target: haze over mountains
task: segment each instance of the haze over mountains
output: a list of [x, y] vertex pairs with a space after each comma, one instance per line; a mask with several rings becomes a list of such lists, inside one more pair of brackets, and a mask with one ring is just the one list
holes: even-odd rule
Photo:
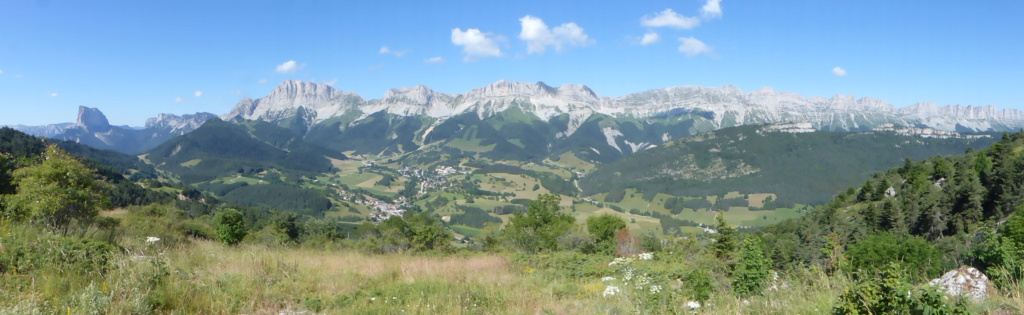
[[111, 126], [105, 115], [97, 108], [80, 106], [76, 122], [56, 124], [41, 126], [10, 126], [15, 129], [33, 135], [56, 139], [73, 141], [102, 149], [108, 149], [130, 154], [138, 154], [149, 150], [174, 137], [183, 135], [196, 129], [209, 119], [217, 116], [209, 113], [188, 114], [180, 116], [169, 114], [161, 114], [157, 117], [148, 119], [144, 128], [134, 128], [127, 126]]
[[[227, 121], [258, 120], [282, 125], [313, 143], [332, 149], [390, 153], [408, 152], [426, 144], [467, 134], [442, 134], [467, 131], [466, 125], [488, 124], [497, 134], [489, 140], [475, 132], [470, 138], [481, 138], [485, 144], [512, 140], [513, 144], [525, 150], [527, 138], [544, 138], [542, 145], [559, 150], [592, 151], [592, 161], [613, 159], [675, 139], [699, 133], [733, 126], [787, 122], [806, 122], [819, 131], [865, 131], [888, 124], [961, 132], [1008, 131], [1024, 128], [1024, 112], [1014, 109], [999, 109], [994, 106], [938, 106], [933, 103], [920, 103], [901, 109], [877, 99], [838, 95], [831, 98], [811, 97], [764, 88], [751, 92], [744, 92], [734, 86], [712, 87], [682, 86], [653, 90], [617, 97], [601, 97], [584, 85], [549, 86], [541, 82], [533, 83], [501, 81], [460, 94], [440, 93], [422, 85], [388, 90], [382, 99], [367, 100], [355, 93], [334, 88], [326, 84], [287, 80], [263, 98], [241, 100], [231, 111], [219, 117]], [[82, 106], [77, 122], [38, 126], [11, 126], [30, 134], [73, 141], [132, 154], [144, 152], [173, 137], [193, 131], [215, 115], [207, 112], [181, 116], [165, 114], [149, 119], [143, 129], [110, 125], [98, 109]], [[371, 136], [371, 146], [337, 144], [341, 136]], [[507, 121], [522, 123], [512, 134], [501, 132]], [[387, 118], [382, 121], [365, 121], [371, 117]]]

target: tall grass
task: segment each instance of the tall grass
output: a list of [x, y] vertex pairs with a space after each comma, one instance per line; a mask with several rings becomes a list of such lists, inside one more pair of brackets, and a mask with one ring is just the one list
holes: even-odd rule
[[[714, 273], [711, 298], [697, 309], [685, 307], [691, 296], [687, 284], [677, 281], [678, 275], [697, 268], [708, 268], [711, 261], [699, 258], [707, 255], [692, 251], [658, 252], [652, 261], [636, 261], [637, 274], [649, 271], [653, 282], [665, 289], [657, 295], [648, 295], [624, 282], [615, 269], [608, 266], [611, 257], [564, 252], [526, 256], [495, 253], [459, 253], [446, 255], [370, 254], [354, 250], [315, 249], [251, 244], [230, 247], [214, 241], [184, 237], [148, 244], [141, 235], [123, 234], [116, 241], [121, 247], [102, 272], [54, 266], [21, 273], [9, 271], [1, 276], [0, 314], [149, 314], [295, 314], [302, 313], [347, 314], [630, 314], [634, 313], [775, 314], [827, 314], [851, 281], [844, 275], [829, 275], [816, 268], [782, 273], [763, 294], [743, 298], [732, 295], [727, 277]], [[1014, 312], [1024, 309], [1024, 296], [1019, 289], [993, 295], [989, 301], [971, 306], [975, 312]], [[20, 232], [0, 226], [0, 231], [17, 237], [0, 237], [0, 244], [9, 250], [14, 242], [38, 242], [52, 238], [40, 230]], [[610, 297], [602, 294], [610, 283], [601, 280], [606, 276], [618, 277], [623, 291]]]

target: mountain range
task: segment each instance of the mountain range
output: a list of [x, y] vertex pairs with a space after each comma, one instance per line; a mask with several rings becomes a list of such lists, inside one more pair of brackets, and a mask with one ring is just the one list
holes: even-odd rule
[[112, 126], [106, 117], [99, 109], [80, 106], [75, 123], [64, 123], [39, 126], [28, 126], [16, 125], [11, 128], [33, 135], [54, 139], [72, 141], [101, 149], [106, 149], [118, 151], [129, 154], [139, 154], [147, 151], [168, 140], [191, 132], [216, 115], [208, 113], [187, 114], [179, 116], [171, 114], [161, 114], [156, 117], [148, 119], [144, 128], [136, 128], [125, 126]]
[[[1024, 126], [1024, 112], [1013, 109], [998, 109], [993, 106], [938, 106], [933, 103], [920, 103], [901, 109], [877, 99], [838, 95], [831, 98], [811, 97], [765, 88], [746, 93], [734, 86], [712, 87], [683, 86], [652, 90], [618, 97], [601, 97], [585, 85], [569, 84], [554, 88], [541, 82], [533, 83], [501, 81], [460, 94], [441, 93], [421, 85], [388, 90], [383, 98], [368, 100], [355, 93], [334, 88], [327, 84], [288, 80], [260, 99], [243, 98], [229, 113], [219, 116], [223, 120], [233, 122], [255, 120], [273, 123], [284, 127], [313, 144], [341, 152], [352, 151], [362, 154], [401, 154], [434, 144], [475, 148], [498, 157], [522, 159], [537, 158], [571, 152], [584, 159], [598, 162], [609, 161], [680, 138], [732, 126], [794, 122], [809, 124], [812, 129], [830, 131], [865, 131], [888, 125], [928, 128], [953, 132], [984, 132], [1018, 130]], [[110, 126], [99, 110], [82, 106], [77, 122], [42, 126], [12, 126], [27, 133], [82, 143], [132, 154], [142, 153], [175, 136], [190, 132], [215, 115], [207, 112], [181, 116], [162, 114], [147, 121], [144, 129]]]
[[838, 95], [832, 98], [814, 97], [806, 98], [796, 93], [778, 92], [768, 87], [746, 93], [733, 86], [713, 87], [683, 86], [654, 90], [617, 97], [600, 97], [587, 86], [570, 84], [555, 88], [542, 83], [511, 82], [504, 80], [460, 94], [441, 93], [422, 86], [389, 89], [383, 99], [365, 100], [356, 93], [342, 91], [325, 84], [289, 80], [284, 82], [266, 97], [258, 99], [244, 99], [228, 114], [222, 116], [225, 120], [238, 119], [273, 121], [292, 116], [300, 106], [305, 108], [304, 120], [313, 124], [357, 110], [366, 115], [380, 111], [403, 116], [426, 116], [440, 120], [472, 111], [482, 119], [515, 107], [545, 120], [561, 115], [569, 115], [570, 119], [564, 134], [570, 136], [582, 122], [595, 115], [605, 115], [613, 117], [652, 118], [689, 113], [702, 113], [716, 129], [730, 126], [784, 122], [810, 122], [819, 130], [865, 131], [884, 123], [908, 126], [930, 127], [949, 131], [972, 132], [1015, 130], [1024, 125], [1024, 112], [1013, 109], [1000, 110], [993, 106], [938, 106], [933, 103], [920, 103], [904, 108], [897, 108], [878, 99]]

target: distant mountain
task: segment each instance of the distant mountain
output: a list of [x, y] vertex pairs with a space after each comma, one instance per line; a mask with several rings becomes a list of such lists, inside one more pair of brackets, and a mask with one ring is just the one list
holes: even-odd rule
[[903, 164], [906, 158], [919, 160], [939, 155], [962, 154], [967, 148], [980, 149], [995, 143], [999, 137], [988, 134], [963, 135], [920, 128], [897, 128], [890, 126], [867, 132], [827, 132], [814, 130], [809, 123], [799, 124], [757, 125], [727, 128], [669, 142], [659, 147], [625, 157], [617, 161], [599, 166], [579, 181], [585, 196], [632, 188], [648, 197], [661, 193], [677, 196], [697, 197], [719, 195], [732, 191], [743, 193], [773, 193], [778, 195], [778, 204], [815, 204], [827, 201], [842, 189], [858, 184], [874, 172]]
[[[653, 90], [617, 97], [601, 97], [587, 86], [570, 84], [554, 87], [542, 83], [500, 81], [459, 94], [442, 93], [421, 85], [388, 90], [383, 98], [368, 100], [355, 93], [334, 88], [325, 84], [287, 80], [262, 98], [240, 100], [231, 111], [219, 117], [228, 122], [263, 121], [283, 127], [312, 144], [340, 152], [354, 151], [358, 154], [397, 155], [414, 151], [426, 146], [454, 147], [497, 158], [516, 159], [537, 159], [559, 156], [567, 152], [590, 162], [607, 162], [681, 138], [713, 130], [742, 125], [792, 122], [809, 123], [812, 129], [830, 131], [866, 131], [889, 124], [957, 132], [1009, 131], [1024, 128], [1024, 111], [986, 106], [938, 106], [932, 103], [922, 103], [900, 109], [877, 99], [838, 95], [831, 98], [808, 97], [766, 88], [746, 93], [733, 86], [713, 87], [681, 86]], [[110, 125], [98, 110], [82, 107], [77, 123], [34, 127], [15, 126], [26, 132], [134, 154], [146, 151], [175, 135], [181, 135], [197, 128], [214, 115], [206, 113], [178, 116], [163, 114], [146, 122], [146, 128], [138, 130]]]
[[741, 125], [803, 122], [818, 130], [865, 131], [890, 124], [912, 127], [926, 127], [944, 131], [973, 132], [1016, 130], [1024, 126], [1024, 112], [1010, 109], [998, 110], [994, 107], [952, 106], [939, 107], [929, 102], [898, 109], [880, 100], [839, 95], [829, 99], [818, 97], [805, 98], [795, 93], [777, 92], [769, 88], [746, 93], [733, 86], [714, 88], [686, 86], [653, 90], [614, 98], [600, 97], [585, 85], [565, 85], [556, 88], [545, 84], [501, 81], [460, 94], [440, 93], [423, 86], [389, 89], [383, 99], [365, 100], [356, 93], [339, 90], [324, 84], [290, 80], [284, 82], [265, 98], [241, 100], [232, 111], [220, 118], [229, 121], [260, 120], [280, 125], [316, 144], [334, 150], [373, 154], [402, 154], [432, 144], [479, 149], [486, 155], [517, 159], [551, 156], [569, 152], [590, 161], [606, 162], [680, 138], [712, 130]]
[[304, 107], [306, 120], [313, 124], [354, 111], [362, 112], [363, 116], [380, 111], [403, 116], [426, 116], [442, 120], [446, 118], [473, 111], [482, 119], [515, 107], [545, 120], [564, 114], [571, 118], [564, 131], [566, 135], [571, 135], [580, 124], [592, 116], [601, 114], [613, 117], [649, 118], [687, 113], [703, 113], [716, 129], [740, 125], [799, 121], [812, 123], [817, 130], [868, 130], [884, 123], [933, 128], [952, 131], [1001, 131], [1024, 127], [1024, 112], [1012, 109], [999, 110], [993, 106], [937, 106], [933, 103], [921, 103], [898, 109], [877, 99], [838, 95], [829, 99], [818, 97], [805, 98], [796, 93], [778, 92], [768, 87], [747, 94], [733, 86], [713, 87], [681, 86], [648, 91], [614, 98], [600, 97], [585, 85], [565, 85], [555, 88], [541, 82], [533, 83], [502, 81], [461, 94], [440, 93], [423, 86], [388, 90], [384, 98], [366, 101], [356, 93], [342, 91], [325, 84], [289, 80], [284, 82], [266, 97], [258, 99], [244, 99], [228, 114], [221, 117], [226, 120], [239, 119], [275, 121], [294, 115], [299, 107]]
[[69, 123], [61, 123], [38, 126], [15, 125], [7, 127], [26, 133], [30, 135], [50, 138], [63, 133], [67, 130], [76, 126], [76, 124], [68, 122]]
[[199, 128], [187, 134], [172, 139], [147, 152], [146, 159], [159, 169], [175, 174], [185, 183], [193, 183], [231, 176], [241, 173], [259, 172], [273, 168], [294, 179], [299, 177], [291, 175], [313, 175], [331, 170], [332, 166], [328, 158], [345, 159], [344, 155], [326, 150], [309, 144], [293, 135], [290, 131], [266, 122], [249, 122], [241, 125], [231, 124], [215, 118], [206, 122]]
[[71, 141], [91, 146], [96, 148], [113, 150], [129, 154], [139, 154], [155, 147], [161, 143], [170, 139], [187, 133], [199, 127], [205, 121], [217, 116], [209, 113], [199, 113], [179, 116], [170, 114], [161, 114], [157, 117], [148, 119], [145, 128], [140, 129], [124, 126], [111, 126], [106, 117], [99, 109], [80, 106], [76, 122], [41, 126], [15, 126], [11, 128], [33, 135], [54, 139]]

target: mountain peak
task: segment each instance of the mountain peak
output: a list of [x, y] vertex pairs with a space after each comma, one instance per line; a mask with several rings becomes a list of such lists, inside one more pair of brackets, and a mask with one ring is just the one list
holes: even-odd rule
[[178, 134], [179, 135], [187, 133], [199, 128], [204, 123], [208, 120], [217, 117], [216, 114], [201, 112], [200, 113], [179, 115], [160, 113], [157, 117], [149, 118], [146, 122], [145, 128], [150, 129], [157, 128], [169, 130], [174, 134]]
[[106, 117], [99, 109], [83, 106], [79, 106], [79, 110], [76, 124], [91, 132], [107, 132], [111, 127]]
[[297, 80], [285, 80], [268, 95], [269, 97], [288, 98], [304, 97], [331, 98], [344, 92], [323, 83], [308, 82]]

